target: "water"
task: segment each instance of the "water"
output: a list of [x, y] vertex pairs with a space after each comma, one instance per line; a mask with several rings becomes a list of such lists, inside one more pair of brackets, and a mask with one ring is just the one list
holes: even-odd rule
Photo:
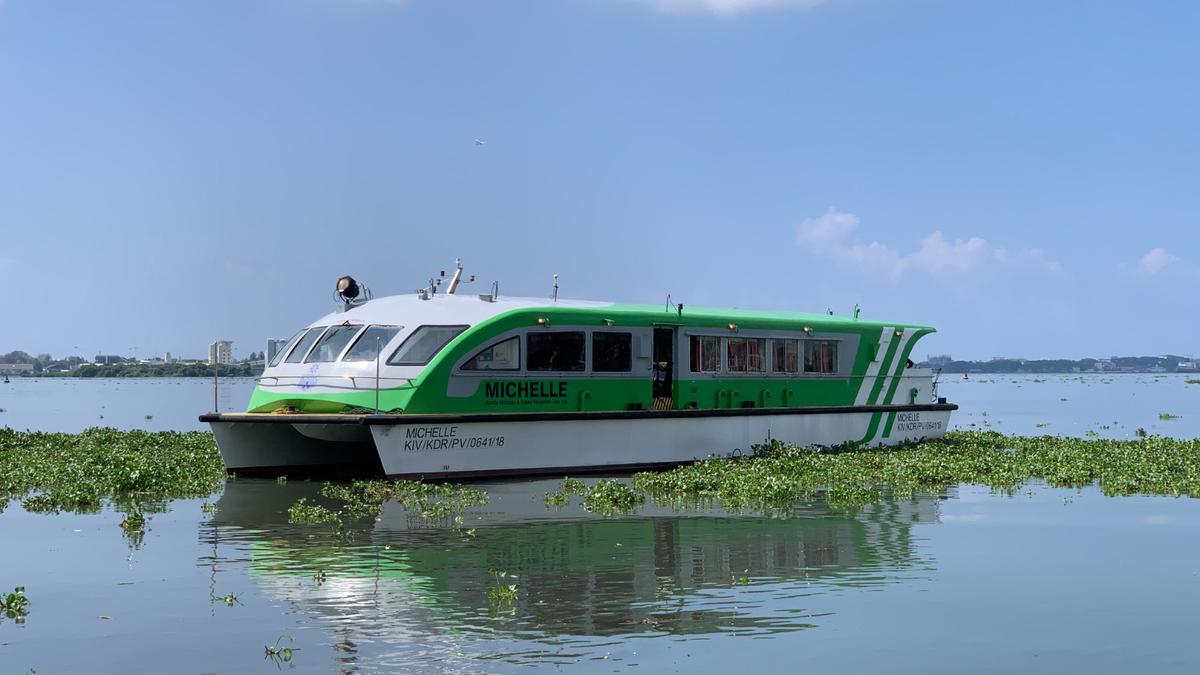
[[[210, 378], [121, 378], [87, 379], [65, 378], [12, 378], [9, 384], [0, 384], [0, 425], [22, 430], [77, 432], [89, 427], [104, 426], [122, 429], [173, 430], [207, 430], [208, 426], [198, 421], [199, 414], [214, 411], [214, 384]], [[223, 378], [218, 381], [217, 398], [221, 412], [244, 411], [254, 386], [254, 378]]]
[[[1105, 498], [1097, 489], [1063, 490], [1035, 484], [1010, 497], [970, 485], [905, 500], [885, 500], [852, 514], [833, 510], [821, 499], [795, 505], [788, 519], [710, 510], [678, 512], [650, 503], [629, 517], [603, 518], [584, 512], [576, 502], [559, 512], [541, 500], [559, 481], [512, 481], [484, 484], [490, 503], [465, 513], [461, 528], [434, 525], [387, 503], [378, 521], [340, 535], [327, 526], [289, 525], [286, 507], [320, 488], [317, 483], [237, 479], [209, 499], [217, 511], [204, 511], [201, 500], [175, 500], [150, 515], [144, 538], [126, 537], [112, 508], [86, 515], [27, 513], [14, 502], [0, 515], [0, 590], [26, 585], [32, 611], [24, 625], [0, 619], [0, 672], [274, 673], [263, 647], [289, 635], [299, 649], [285, 670], [308, 673], [583, 671], [714, 672], [769, 670], [872, 673], [1013, 672], [1194, 672], [1200, 662], [1191, 646], [1193, 609], [1200, 600], [1200, 500], [1147, 497]], [[1136, 427], [1178, 436], [1200, 435], [1193, 414], [1200, 387], [1173, 376], [1005, 377], [984, 375], [970, 381], [947, 380], [941, 392], [963, 406], [955, 425], [1022, 433], [1132, 435]], [[0, 393], [2, 424], [72, 431], [103, 421], [120, 427], [199, 428], [194, 416], [212, 407], [212, 382], [16, 380]], [[519, 598], [511, 609], [494, 607], [486, 597], [495, 569], [515, 575]], [[250, 384], [229, 383], [229, 410], [244, 404]], [[1179, 420], [1159, 421], [1159, 412], [1182, 414]], [[236, 593], [232, 607], [213, 597]]]
[[[1083, 437], [1089, 430], [1101, 437], [1132, 438], [1139, 427], [1153, 433], [1189, 438], [1200, 436], [1200, 414], [1187, 414], [1200, 409], [1200, 384], [1186, 384], [1198, 375], [1113, 374], [1109, 375], [982, 375], [963, 381], [960, 376], [945, 375], [940, 382], [939, 393], [961, 407], [952, 417], [952, 429], [993, 429], [1012, 434], [1058, 434]], [[123, 429], [174, 430], [207, 430], [197, 417], [214, 409], [213, 381], [202, 378], [93, 379], [47, 378], [13, 378], [10, 384], [0, 384], [0, 424], [18, 429], [76, 432], [91, 426], [110, 426]], [[253, 387], [253, 378], [222, 378], [218, 388], [219, 411], [244, 411]], [[1182, 415], [1179, 419], [1160, 421], [1159, 413]]]

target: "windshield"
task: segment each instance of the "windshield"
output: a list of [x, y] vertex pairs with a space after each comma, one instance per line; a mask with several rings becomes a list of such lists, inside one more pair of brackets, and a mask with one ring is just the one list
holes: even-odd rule
[[285, 361], [287, 363], [300, 363], [307, 352], [312, 345], [320, 336], [326, 327], [322, 326], [309, 329], [301, 338], [295, 347]]
[[343, 325], [330, 328], [316, 344], [309, 356], [305, 359], [304, 363], [318, 363], [335, 361], [352, 338], [362, 329], [362, 325]]
[[372, 325], [365, 330], [356, 341], [342, 361], [372, 361], [376, 359], [381, 349], [392, 340], [402, 327], [395, 326], [380, 326]]
[[302, 335], [306, 332], [302, 329], [290, 338], [281, 349], [274, 354], [269, 364], [271, 367], [278, 365], [289, 352]]

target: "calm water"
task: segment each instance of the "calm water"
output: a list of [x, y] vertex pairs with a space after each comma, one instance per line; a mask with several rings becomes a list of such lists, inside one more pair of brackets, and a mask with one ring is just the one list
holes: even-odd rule
[[[150, 516], [144, 538], [126, 538], [112, 509], [89, 515], [30, 515], [13, 502], [0, 516], [0, 590], [26, 585], [32, 612], [23, 625], [0, 619], [0, 672], [269, 673], [277, 666], [263, 658], [263, 646], [292, 635], [299, 650], [285, 669], [297, 672], [520, 672], [528, 670], [714, 672], [769, 670], [872, 673], [1029, 672], [1195, 672], [1200, 662], [1192, 646], [1192, 617], [1200, 596], [1200, 500], [1140, 497], [1106, 498], [1094, 489], [1064, 490], [1035, 485], [1009, 498], [972, 485], [909, 500], [884, 501], [852, 514], [832, 510], [821, 500], [795, 505], [790, 518], [768, 518], [712, 510], [676, 512], [650, 503], [629, 517], [600, 518], [572, 506], [549, 510], [541, 499], [558, 481], [509, 481], [485, 485], [490, 503], [466, 512], [462, 529], [433, 525], [391, 503], [377, 521], [339, 536], [326, 526], [289, 526], [285, 509], [298, 498], [314, 495], [320, 484], [237, 479], [209, 499], [218, 510], [202, 511], [202, 500], [176, 500]], [[1017, 433], [1130, 436], [1137, 427], [1178, 436], [1200, 435], [1195, 418], [1200, 388], [1179, 377], [1125, 376], [1071, 378], [982, 376], [969, 382], [947, 380], [941, 392], [963, 406], [956, 423]], [[212, 384], [197, 380], [125, 381], [16, 380], [0, 390], [0, 424], [69, 431], [97, 424], [153, 428], [197, 428], [195, 414], [212, 408]], [[519, 597], [510, 611], [490, 608], [486, 590], [495, 583], [489, 568], [515, 574]], [[251, 384], [227, 382], [227, 411], [243, 405]], [[212, 598], [229, 593], [239, 596], [232, 607]], [[1181, 414], [1180, 420], [1159, 421], [1159, 412]]]

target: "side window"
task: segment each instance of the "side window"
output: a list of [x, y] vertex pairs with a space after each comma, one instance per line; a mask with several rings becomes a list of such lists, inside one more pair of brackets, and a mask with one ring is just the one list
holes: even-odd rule
[[810, 340], [804, 342], [804, 371], [810, 373], [833, 374], [838, 373], [838, 345], [837, 341], [815, 340]]
[[585, 370], [585, 333], [581, 331], [570, 331], [548, 332], [536, 331], [527, 334], [527, 361], [526, 368], [530, 371], [580, 372]]
[[342, 360], [347, 362], [356, 361], [373, 361], [378, 357], [380, 350], [394, 338], [401, 328], [397, 326], [388, 326], [372, 325], [361, 334]]
[[691, 372], [720, 372], [720, 338], [712, 336], [690, 336], [690, 358]]
[[774, 339], [772, 343], [772, 372], [779, 374], [795, 374], [800, 372], [799, 365], [799, 341], [792, 339]]
[[729, 372], [763, 372], [765, 368], [764, 356], [765, 352], [765, 340], [754, 338], [729, 338], [727, 342], [728, 355], [727, 366]]
[[592, 332], [592, 371], [597, 372], [630, 372], [632, 368], [632, 333]]
[[473, 371], [512, 371], [520, 369], [519, 337], [514, 336], [503, 341], [492, 345], [477, 354], [462, 366], [460, 370]]
[[297, 343], [291, 353], [286, 359], [286, 363], [300, 363], [313, 344], [321, 335], [325, 331], [326, 326], [310, 328]]
[[408, 336], [387, 361], [387, 365], [425, 365], [449, 342], [469, 327], [464, 325], [446, 326], [434, 326], [427, 325], [419, 327]]
[[305, 359], [305, 363], [321, 363], [335, 361], [342, 351], [354, 336], [362, 329], [362, 325], [343, 325], [331, 327], [316, 344], [309, 356]]

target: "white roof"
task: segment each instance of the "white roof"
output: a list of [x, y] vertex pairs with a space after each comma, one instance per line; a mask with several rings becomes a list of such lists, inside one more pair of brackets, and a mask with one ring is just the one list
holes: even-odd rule
[[614, 303], [559, 299], [557, 303], [547, 298], [514, 298], [501, 297], [494, 302], [482, 300], [477, 294], [437, 294], [424, 301], [414, 293], [377, 298], [344, 311], [330, 313], [313, 322], [308, 326], [324, 326], [341, 324], [348, 321], [353, 324], [385, 324], [415, 327], [422, 324], [434, 325], [461, 324], [475, 325], [492, 317], [511, 310], [535, 307], [607, 307]]

